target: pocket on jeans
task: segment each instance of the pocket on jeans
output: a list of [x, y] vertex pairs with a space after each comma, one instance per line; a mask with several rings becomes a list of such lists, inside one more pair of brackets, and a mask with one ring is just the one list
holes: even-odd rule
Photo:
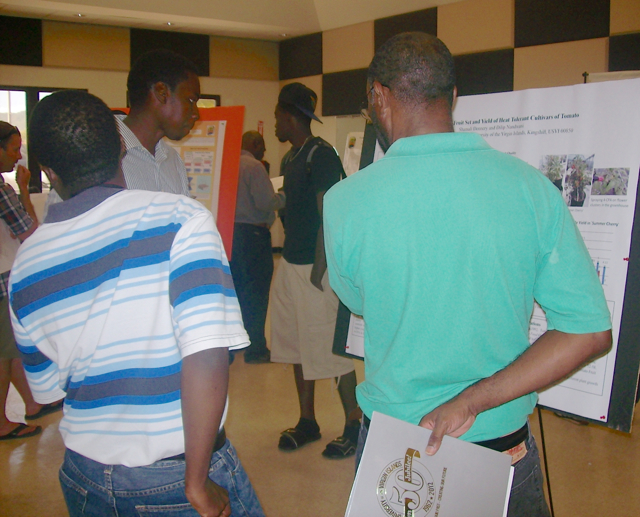
[[65, 500], [69, 510], [70, 515], [75, 515], [82, 514], [86, 505], [87, 490], [77, 483], [66, 474], [62, 468], [59, 470], [59, 479]]
[[152, 515], [168, 514], [174, 517], [198, 517], [198, 512], [188, 503], [180, 503], [182, 504], [166, 505], [142, 505], [136, 506], [136, 512], [141, 517]]

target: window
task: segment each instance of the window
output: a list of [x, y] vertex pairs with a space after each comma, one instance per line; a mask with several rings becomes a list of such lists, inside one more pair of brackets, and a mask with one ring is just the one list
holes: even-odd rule
[[[52, 88], [22, 87], [12, 87], [0, 86], [0, 119], [16, 126], [20, 131], [22, 139], [21, 153], [23, 157], [19, 164], [23, 165], [31, 170], [30, 191], [35, 192], [43, 192], [43, 187], [42, 177], [39, 167], [34, 157], [29, 154], [27, 125], [31, 112], [39, 100], [59, 89]], [[4, 179], [18, 191], [17, 185], [15, 181], [15, 174], [7, 173]], [[44, 191], [49, 191], [49, 185], [44, 183]]]

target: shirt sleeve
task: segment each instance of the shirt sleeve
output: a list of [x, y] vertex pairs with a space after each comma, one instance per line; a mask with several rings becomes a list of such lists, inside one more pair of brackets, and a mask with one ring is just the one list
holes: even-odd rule
[[0, 186], [0, 216], [4, 220], [15, 237], [29, 230], [34, 223], [20, 202], [16, 193], [10, 185], [5, 183]]
[[339, 157], [332, 147], [325, 145], [319, 145], [314, 152], [311, 162], [311, 174], [314, 187], [316, 192], [325, 192], [341, 179], [344, 170]]
[[55, 360], [57, 358], [50, 358], [40, 351], [30, 339], [27, 333], [16, 316], [11, 306], [10, 311], [12, 325], [17, 345], [22, 357], [23, 364], [28, 383], [35, 401], [40, 404], [46, 404], [58, 401], [66, 396], [65, 392], [60, 386], [60, 379], [59, 370]]
[[202, 210], [188, 220], [179, 231], [171, 249], [169, 287], [170, 302], [173, 309], [174, 328], [183, 357], [206, 349], [222, 347], [234, 349], [243, 348], [250, 343], [243, 325], [242, 317], [227, 258], [218, 232], [210, 212], [206, 210]]
[[340, 223], [340, 203], [336, 199], [335, 192], [330, 192], [325, 196], [323, 213], [324, 223], [324, 237], [328, 274], [331, 287], [342, 302], [355, 314], [362, 315], [363, 311], [363, 298], [359, 288], [354, 284], [347, 264], [344, 257], [348, 255], [348, 250], [343, 249], [344, 244], [350, 241], [344, 237], [344, 225]]
[[578, 334], [604, 331], [611, 328], [611, 318], [602, 286], [598, 278], [593, 262], [575, 222], [561, 199], [556, 206], [555, 226], [545, 234], [546, 242], [543, 248], [546, 252], [540, 257], [534, 290], [534, 297], [546, 313], [549, 329]]

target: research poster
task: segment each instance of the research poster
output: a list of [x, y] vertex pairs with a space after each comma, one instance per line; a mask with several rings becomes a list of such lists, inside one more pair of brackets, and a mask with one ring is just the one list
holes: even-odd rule
[[175, 148], [181, 157], [185, 165], [190, 193], [192, 197], [204, 204], [217, 219], [222, 162], [226, 124], [226, 120], [198, 120], [193, 128], [185, 138], [179, 141], [164, 140], [170, 145]]
[[[475, 132], [483, 136], [492, 147], [522, 159], [540, 170], [560, 191], [580, 230], [605, 293], [613, 322], [613, 347], [610, 353], [590, 364], [559, 385], [540, 394], [540, 401], [542, 405], [601, 421], [607, 422], [626, 281], [640, 160], [640, 79], [626, 80], [458, 98], [454, 113], [454, 123], [456, 132]], [[546, 330], [546, 320], [542, 310], [537, 306], [531, 319], [530, 338], [532, 342]]]

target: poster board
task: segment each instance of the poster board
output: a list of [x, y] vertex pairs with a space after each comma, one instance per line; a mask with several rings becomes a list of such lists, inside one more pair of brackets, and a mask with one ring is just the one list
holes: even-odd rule
[[232, 107], [199, 108], [200, 118], [188, 136], [177, 142], [167, 140], [178, 152], [185, 163], [190, 190], [195, 198], [212, 211], [229, 260], [231, 259], [235, 210], [244, 118], [244, 106], [230, 106]]
[[[640, 237], [639, 201], [637, 194], [640, 159], [640, 79], [464, 97], [457, 100], [454, 112], [455, 131], [474, 131], [482, 135], [492, 147], [520, 158], [543, 171], [562, 193], [586, 242], [602, 284], [612, 317], [614, 344], [610, 353], [587, 366], [562, 383], [541, 393], [540, 405], [627, 432], [631, 429], [640, 362]], [[530, 335], [532, 342], [546, 330], [546, 317], [538, 308], [533, 314]], [[336, 327], [337, 331], [345, 325], [344, 313]], [[334, 344], [334, 350], [344, 349], [345, 341]]]
[[[235, 210], [244, 117], [244, 106], [230, 106], [232, 107], [199, 108], [199, 119], [186, 137], [179, 141], [173, 141], [165, 138], [165, 142], [176, 150], [185, 164], [190, 192], [193, 198], [199, 201], [211, 211], [222, 239], [228, 259], [231, 259]], [[128, 113], [128, 108], [116, 108], [124, 113]]]

